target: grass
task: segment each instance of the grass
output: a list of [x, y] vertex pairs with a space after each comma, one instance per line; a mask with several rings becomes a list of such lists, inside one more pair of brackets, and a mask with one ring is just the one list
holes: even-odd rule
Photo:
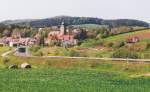
[[111, 42], [116, 41], [124, 41], [126, 38], [131, 37], [137, 36], [141, 38], [142, 40], [149, 39], [150, 39], [150, 38], [143, 38], [145, 34], [150, 34], [150, 29], [147, 30], [139, 31], [127, 33], [122, 34], [109, 37], [103, 40]]
[[[150, 64], [141, 62], [137, 63], [130, 63], [122, 61], [105, 61], [99, 60], [77, 59], [67, 59], [45, 58], [36, 58], [16, 57], [12, 55], [10, 56], [9, 57], [9, 61], [4, 64], [1, 58], [0, 61], [0, 92], [54, 92], [149, 92], [150, 79], [148, 76], [144, 76], [145, 74], [149, 74], [150, 72]], [[31, 64], [33, 68], [29, 70], [18, 69], [16, 70], [9, 70], [7, 69], [9, 65], [16, 64], [20, 67], [21, 64], [26, 62], [30, 64]], [[9, 50], [10, 49], [6, 47], [2, 49], [1, 48], [0, 53], [4, 53], [4, 52]]]
[[[137, 74], [150, 73], [150, 64], [141, 62], [137, 63], [130, 63], [123, 61], [109, 61], [99, 60], [79, 59], [63, 59], [59, 58], [61, 59], [55, 58], [34, 58], [18, 57], [13, 56], [9, 57], [9, 59], [10, 61], [4, 64], [1, 61], [0, 65], [1, 65], [0, 67], [1, 69], [6, 68], [10, 65], [15, 64], [17, 64], [19, 66], [23, 63], [27, 62], [28, 63], [32, 65], [34, 69], [43, 69], [52, 67], [55, 68], [66, 68], [64, 69], [76, 68], [93, 69], [106, 71], [119, 72], [124, 72], [128, 74]], [[1, 67], [1, 66], [5, 66], [6, 67]]]
[[0, 47], [0, 55], [6, 52], [7, 51], [11, 50], [11, 48], [6, 46], [4, 47]]
[[[91, 60], [83, 59], [67, 59], [45, 58], [32, 58], [20, 57], [10, 56], [9, 59], [10, 61], [4, 64], [1, 60], [0, 65], [0, 92], [51, 92], [49, 91], [56, 92], [149, 92], [150, 78], [148, 77], [142, 76], [140, 75], [149, 74], [150, 72], [150, 65], [147, 63], [131, 63], [119, 61], [120, 62], [110, 61]], [[19, 66], [25, 62], [26, 62], [32, 65], [33, 69], [27, 70], [18, 69], [16, 70], [10, 70], [6, 69], [9, 65], [16, 64]]]
[[150, 79], [145, 77], [134, 78], [130, 78], [125, 75], [124, 75], [117, 73], [105, 72], [93, 70], [83, 69], [62, 69], [50, 68], [48, 69], [43, 69], [37, 70], [39, 69], [25, 70], [0, 70], [0, 92], [51, 92], [49, 91], [56, 92], [149, 92], [150, 88], [149, 87], [150, 83]]

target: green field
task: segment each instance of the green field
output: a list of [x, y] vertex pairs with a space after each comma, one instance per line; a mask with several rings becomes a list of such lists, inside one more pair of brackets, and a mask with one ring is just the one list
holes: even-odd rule
[[[123, 61], [105, 61], [99, 60], [77, 59], [73, 59], [43, 58], [39, 58], [41, 57], [36, 58], [16, 57], [17, 56], [10, 55], [7, 62], [4, 62], [4, 58], [0, 57], [0, 92], [149, 92], [150, 88], [149, 86], [150, 84], [150, 64], [141, 62], [137, 63], [131, 63]], [[32, 69], [27, 70], [21, 69], [20, 70], [20, 65], [26, 62], [32, 65]], [[9, 66], [13, 64], [19, 65], [19, 69], [13, 70], [8, 69], [8, 65]], [[0, 53], [1, 54], [9, 50], [11, 48], [5, 47], [1, 48]]]
[[130, 78], [125, 75], [123, 75], [119, 73], [104, 72], [100, 71], [83, 69], [59, 69], [52, 68], [48, 69], [45, 69], [41, 70], [35, 69], [37, 70], [0, 70], [0, 92], [149, 92], [150, 88], [149, 86], [150, 84], [150, 78], [143, 77], [135, 78]]
[[[136, 31], [136, 32], [123, 33], [125, 34], [115, 35], [115, 36], [111, 36], [105, 39], [104, 39], [104, 41], [114, 42], [113, 41], [124, 41], [127, 37], [134, 37], [134, 36], [137, 36], [140, 37], [142, 40], [148, 39], [148, 38], [143, 38], [144, 37], [144, 34], [150, 34], [150, 29], [147, 29], [148, 30]], [[149, 39], [150, 39], [150, 38]]]
[[[52, 59], [34, 58], [30, 58], [10, 56], [10, 61], [4, 64], [1, 62], [5, 68], [1, 66], [0, 73], [0, 92], [149, 92], [150, 88], [149, 89], [150, 81], [150, 77], [144, 75], [150, 73], [150, 65], [147, 63], [131, 63], [119, 61], [120, 62], [110, 61], [91, 60], [83, 59]], [[23, 62], [27, 62], [33, 66], [33, 69], [25, 70], [21, 69], [13, 70], [8, 70], [7, 67], [8, 66], [12, 64], [17, 64], [19, 67]]]

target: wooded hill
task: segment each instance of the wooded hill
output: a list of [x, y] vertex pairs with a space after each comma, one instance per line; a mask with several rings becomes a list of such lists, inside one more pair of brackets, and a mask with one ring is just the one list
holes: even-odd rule
[[126, 26], [136, 26], [149, 27], [149, 24], [143, 21], [130, 19], [123, 19], [111, 20], [107, 20], [99, 18], [87, 17], [78, 17], [62, 16], [59, 16], [55, 17], [43, 19], [39, 19], [29, 20], [30, 19], [24, 20], [12, 20], [0, 22], [3, 24], [8, 25], [16, 24], [15, 25], [27, 26], [36, 27], [44, 27], [55, 26], [60, 25], [62, 21], [65, 22], [66, 25], [73, 25], [88, 24], [92, 24], [107, 25], [111, 27]]

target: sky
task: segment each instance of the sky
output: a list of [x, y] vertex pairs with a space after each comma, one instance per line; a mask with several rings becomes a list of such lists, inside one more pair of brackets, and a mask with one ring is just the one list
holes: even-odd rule
[[23, 19], [39, 19], [52, 17], [61, 15], [76, 16], [96, 17], [106, 19], [136, 19], [145, 21], [150, 23], [150, 0], [0, 0], [0, 21], [8, 20]]

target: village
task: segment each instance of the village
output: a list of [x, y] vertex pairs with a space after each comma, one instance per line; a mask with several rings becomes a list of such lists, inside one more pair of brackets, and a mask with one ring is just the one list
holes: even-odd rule
[[0, 92], [150, 92], [150, 0], [0, 0]]
[[37, 33], [34, 37], [35, 38], [28, 38], [30, 37], [22, 38], [21, 36], [18, 32], [17, 34], [10, 36], [12, 37], [4, 37], [0, 39], [0, 46], [8, 46], [13, 47], [24, 46], [41, 45], [41, 38], [43, 41], [42, 45], [43, 44], [44, 46], [55, 45], [65, 47], [78, 45], [80, 39], [84, 39], [83, 37], [84, 33], [85, 35], [87, 30], [85, 29], [70, 27], [66, 27], [64, 23], [63, 21], [60, 27], [61, 28], [56, 28], [52, 31], [51, 31], [47, 34], [47, 38], [42, 38], [42, 29], [44, 28], [39, 28], [38, 32]]

